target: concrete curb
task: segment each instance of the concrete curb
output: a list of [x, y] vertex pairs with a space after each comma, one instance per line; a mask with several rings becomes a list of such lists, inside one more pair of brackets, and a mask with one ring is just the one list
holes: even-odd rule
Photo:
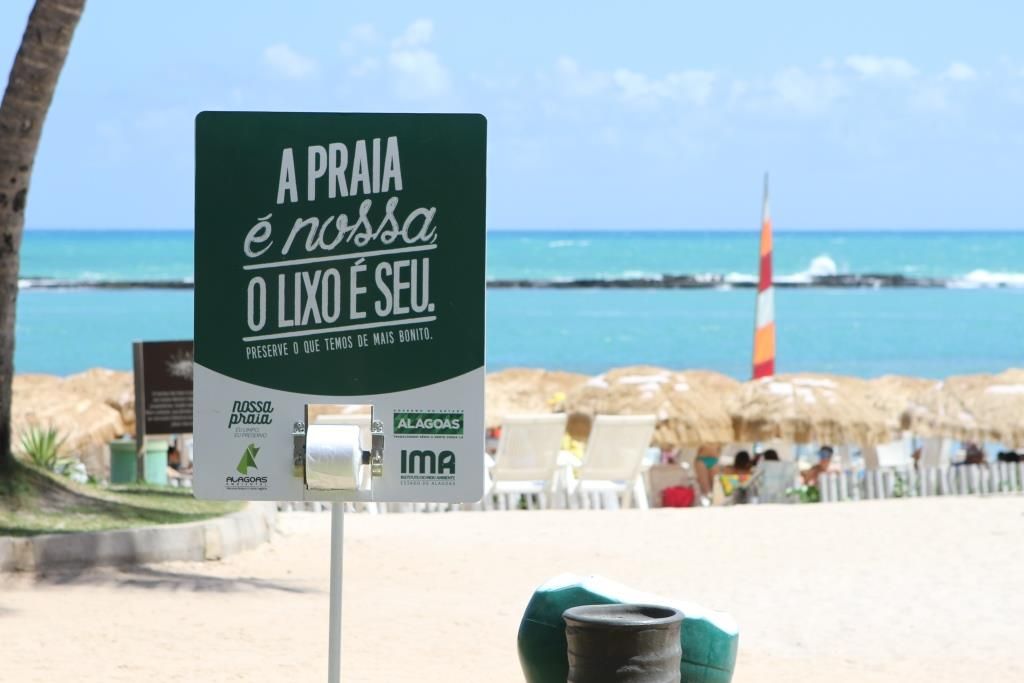
[[0, 571], [16, 571], [35, 572], [61, 568], [136, 564], [180, 560], [215, 560], [254, 547], [269, 540], [276, 524], [277, 506], [272, 503], [250, 503], [245, 509], [222, 517], [191, 523], [109, 531], [42, 535], [30, 537], [0, 537]]

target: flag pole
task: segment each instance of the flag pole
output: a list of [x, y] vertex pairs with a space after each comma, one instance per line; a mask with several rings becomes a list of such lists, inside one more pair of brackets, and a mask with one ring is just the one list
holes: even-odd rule
[[772, 226], [769, 201], [769, 176], [766, 171], [764, 178], [764, 187], [760, 241], [758, 286], [755, 313], [755, 328], [752, 370], [754, 379], [772, 376], [775, 371], [775, 346], [774, 293], [772, 270]]

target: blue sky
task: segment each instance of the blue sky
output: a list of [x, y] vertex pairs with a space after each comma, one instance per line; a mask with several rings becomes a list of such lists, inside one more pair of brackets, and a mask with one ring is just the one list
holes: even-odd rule
[[[192, 130], [194, 113], [206, 109], [343, 111], [474, 111], [489, 117], [489, 227], [586, 229], [757, 228], [762, 171], [772, 172], [773, 216], [779, 229], [1024, 228], [1024, 5], [1016, 3], [875, 2], [688, 2], [346, 3], [328, 0], [220, 2], [184, 0], [169, 3], [89, 1], [44, 131], [28, 206], [29, 228], [189, 228], [192, 224]], [[0, 6], [0, 56], [13, 60], [32, 1], [6, 0]]]

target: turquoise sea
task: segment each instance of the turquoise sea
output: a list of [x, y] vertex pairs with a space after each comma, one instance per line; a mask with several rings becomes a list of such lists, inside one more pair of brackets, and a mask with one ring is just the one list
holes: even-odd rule
[[[895, 274], [946, 279], [947, 287], [933, 289], [778, 289], [776, 295], [779, 371], [824, 371], [866, 376], [896, 373], [935, 377], [1024, 366], [1024, 232], [776, 232], [774, 242], [776, 280], [800, 282], [817, 273]], [[612, 366], [645, 363], [679, 368], [696, 367], [714, 369], [742, 379], [749, 375], [755, 292], [751, 289], [723, 287], [697, 290], [588, 289], [491, 289], [488, 293], [487, 358], [489, 369], [531, 366], [595, 373]], [[755, 231], [649, 232], [491, 232], [488, 235], [488, 279], [556, 279], [649, 277], [664, 274], [714, 274], [739, 284], [755, 276], [759, 237]], [[18, 372], [70, 373], [94, 366], [130, 369], [132, 340], [192, 337], [192, 291], [184, 290], [36, 289], [28, 286], [19, 293], [15, 365]], [[22, 247], [22, 277], [76, 280], [189, 280], [193, 272], [192, 233], [185, 231], [27, 231]]]

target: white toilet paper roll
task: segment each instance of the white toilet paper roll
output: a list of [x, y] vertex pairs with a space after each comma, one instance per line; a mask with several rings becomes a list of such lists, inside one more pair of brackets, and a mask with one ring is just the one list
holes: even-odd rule
[[358, 426], [337, 424], [315, 424], [308, 427], [306, 435], [306, 484], [308, 489], [327, 490], [353, 490], [357, 488], [359, 479], [359, 470], [362, 460], [362, 452], [360, 446], [360, 431]]

